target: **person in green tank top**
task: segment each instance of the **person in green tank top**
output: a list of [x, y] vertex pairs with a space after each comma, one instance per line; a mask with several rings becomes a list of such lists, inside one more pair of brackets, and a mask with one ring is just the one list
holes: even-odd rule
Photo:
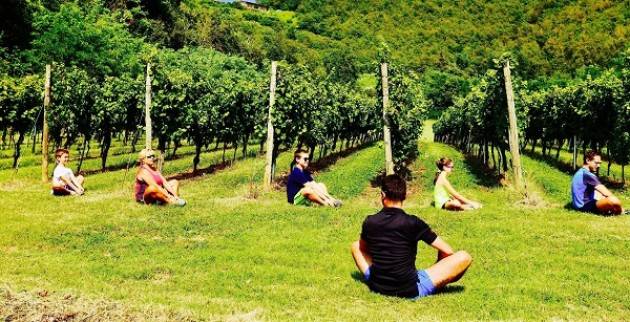
[[482, 207], [481, 203], [467, 199], [453, 188], [448, 180], [447, 176], [452, 173], [454, 165], [453, 160], [443, 157], [436, 162], [438, 170], [434, 182], [435, 186], [434, 191], [434, 206], [439, 209], [452, 210], [457, 211], [478, 209]]

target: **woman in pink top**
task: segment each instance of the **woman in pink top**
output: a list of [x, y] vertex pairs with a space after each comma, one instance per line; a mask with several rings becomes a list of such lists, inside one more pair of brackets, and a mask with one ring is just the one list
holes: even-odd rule
[[187, 202], [178, 196], [179, 183], [175, 179], [167, 181], [156, 168], [155, 163], [156, 153], [150, 149], [143, 149], [139, 154], [139, 165], [136, 177], [135, 185], [134, 189], [136, 201], [141, 203], [150, 204], [169, 204], [173, 205], [184, 206]]

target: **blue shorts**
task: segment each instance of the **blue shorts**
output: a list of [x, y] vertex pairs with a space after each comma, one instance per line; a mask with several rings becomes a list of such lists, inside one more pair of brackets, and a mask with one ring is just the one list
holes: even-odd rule
[[581, 208], [576, 208], [577, 210], [585, 212], [596, 212], [597, 208], [596, 206], [597, 200], [591, 200], [583, 205]]
[[[434, 294], [437, 290], [432, 281], [425, 270], [418, 270], [417, 275], [418, 279], [417, 280], [418, 296], [411, 300], [415, 300], [419, 298], [428, 296]], [[364, 275], [365, 280], [368, 281], [371, 274], [370, 268], [369, 266]]]

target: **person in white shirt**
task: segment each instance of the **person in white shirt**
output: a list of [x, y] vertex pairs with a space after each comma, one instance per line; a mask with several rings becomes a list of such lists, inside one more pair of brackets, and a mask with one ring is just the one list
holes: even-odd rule
[[83, 187], [85, 179], [82, 175], [75, 176], [72, 171], [72, 170], [66, 167], [69, 157], [69, 151], [66, 149], [56, 149], [55, 156], [57, 165], [54, 169], [52, 183], [52, 194], [56, 196], [77, 195], [83, 195], [85, 191], [84, 187]]

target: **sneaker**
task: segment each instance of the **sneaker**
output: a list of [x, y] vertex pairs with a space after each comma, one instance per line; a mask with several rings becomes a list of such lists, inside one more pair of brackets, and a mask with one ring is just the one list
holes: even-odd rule
[[184, 199], [180, 198], [179, 197], [175, 203], [173, 203], [173, 205], [181, 207], [185, 206], [187, 203]]
[[622, 213], [622, 215], [630, 215], [630, 209], [626, 209], [628, 210], [624, 210]]
[[341, 200], [335, 199], [334, 203], [333, 201], [334, 207], [340, 207], [344, 204], [340, 201]]

